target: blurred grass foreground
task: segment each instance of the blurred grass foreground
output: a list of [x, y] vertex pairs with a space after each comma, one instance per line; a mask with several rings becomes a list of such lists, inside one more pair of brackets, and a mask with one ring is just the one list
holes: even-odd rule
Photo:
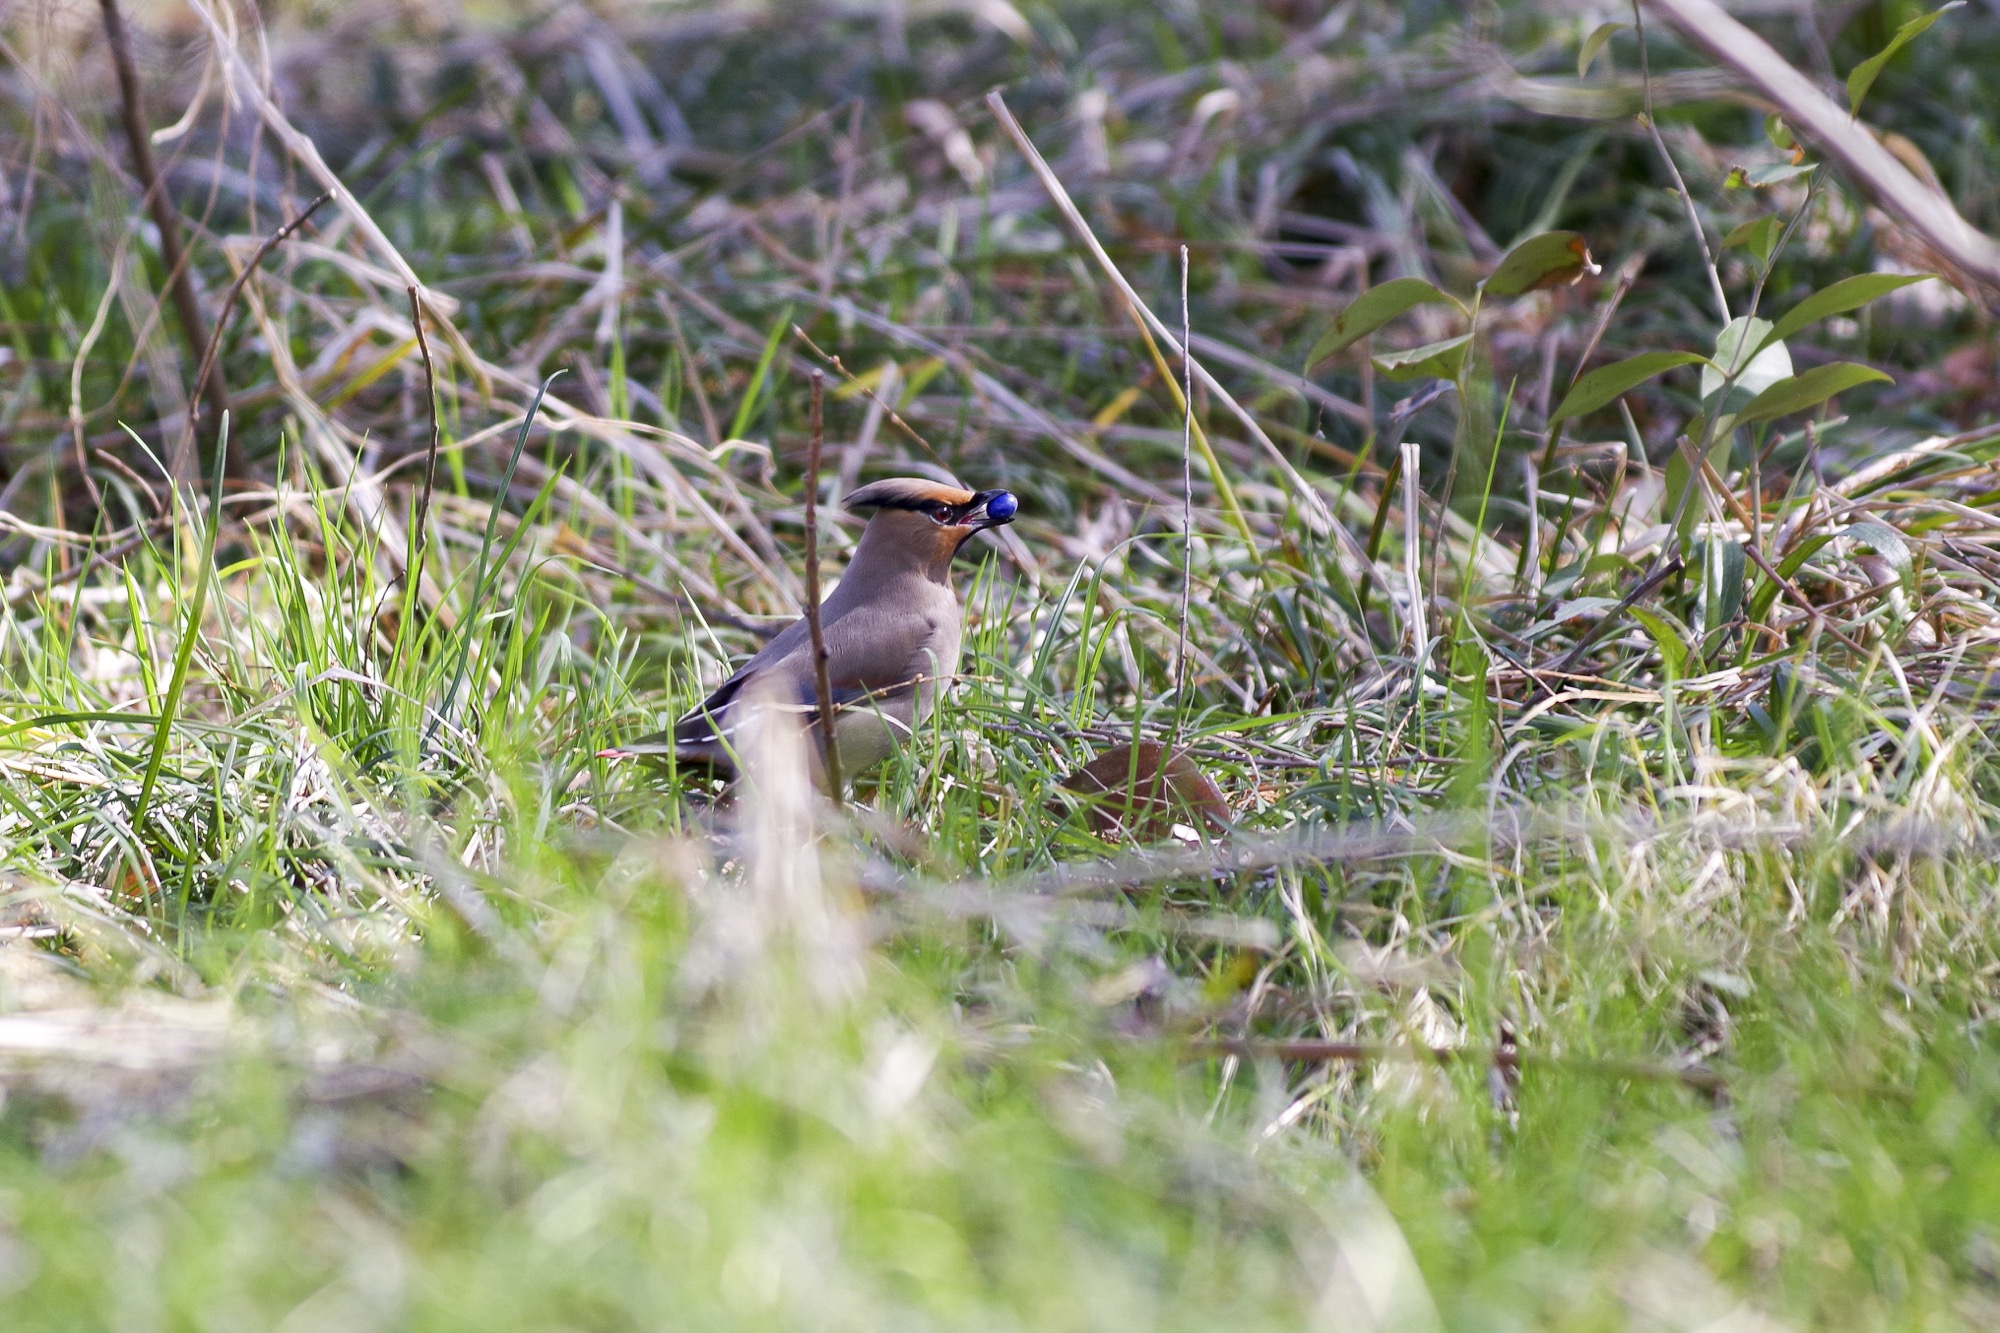
[[[2000, 223], [2000, 6], [1739, 3], [1718, 65], [1675, 4], [1044, 0], [503, 4], [28, 0], [0, 9], [0, 1315], [6, 1329], [628, 1329], [1970, 1330], [2000, 1328], [2000, 754], [2000, 295], [1976, 257]], [[949, 704], [842, 804], [811, 789], [797, 734], [760, 728], [741, 789], [604, 753], [671, 722], [802, 607], [805, 488], [816, 481], [827, 579], [860, 532], [838, 496], [897, 474], [1014, 490], [1022, 519], [960, 561], [967, 657]], [[1083, 810], [1064, 777], [1135, 737], [1176, 747], [1193, 806]], [[1837, 115], [1807, 121], [1747, 70], [1761, 42]], [[825, 466], [806, 473], [814, 375], [825, 377]]]

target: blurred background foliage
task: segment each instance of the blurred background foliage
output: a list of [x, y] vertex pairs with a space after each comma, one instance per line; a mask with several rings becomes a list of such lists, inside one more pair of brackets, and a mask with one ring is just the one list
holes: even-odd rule
[[[1585, 368], [1717, 340], [1704, 250], [1772, 214], [1798, 221], [1767, 273], [1749, 243], [1718, 249], [1721, 288], [1777, 313], [1853, 274], [1931, 272], [1936, 257], [1833, 174], [1738, 188], [1730, 173], [1785, 162], [1760, 103], [1649, 19], [1650, 98], [1687, 200], [1637, 116], [1648, 94], [1630, 27], [1578, 62], [1616, 6], [1416, 3], [238, 4], [129, 3], [132, 60], [233, 413], [218, 491], [177, 457], [195, 365], [128, 146], [99, 4], [25, 0], [0, 19], [0, 931], [0, 1295], [13, 1328], [593, 1327], [1988, 1328], [2000, 1322], [2000, 1056], [1994, 1050], [1992, 646], [2000, 641], [1995, 294], [1943, 273], [1787, 339], [1797, 371], [1850, 360], [1891, 376], [1722, 447], [1689, 523], [1675, 523], [1673, 467], [1705, 404], [1690, 366], [1562, 424], [1551, 415]], [[860, 479], [914, 472], [1018, 491], [1022, 521], [967, 563], [968, 661], [952, 709], [836, 816], [773, 764], [742, 803], [600, 753], [673, 717], [798, 608], [810, 376], [828, 375], [827, 503]], [[1886, 64], [1863, 118], [1978, 226], [2000, 233], [2000, 8], [1972, 0]], [[1311, 360], [1337, 315], [1371, 286], [1420, 277], [1463, 299], [1519, 241], [1575, 230], [1602, 271], [1482, 306], [1478, 341], [1453, 380], [1396, 380], [1374, 358], [1464, 331], [1446, 304], [1416, 306], [1360, 347]], [[1231, 829], [1178, 829], [1175, 852], [1114, 847], [1061, 806], [1061, 776], [1134, 730], [1180, 741], [1228, 799]], [[1829, 91], [1923, 9], [1908, 3], [1732, 7]], [[1177, 378], [983, 101], [998, 87], [1115, 265], [1169, 328], [1185, 319], [1215, 384], [1194, 393], [1191, 458]], [[266, 238], [337, 178], [346, 190], [224, 299]], [[830, 572], [857, 530], [827, 519]]]

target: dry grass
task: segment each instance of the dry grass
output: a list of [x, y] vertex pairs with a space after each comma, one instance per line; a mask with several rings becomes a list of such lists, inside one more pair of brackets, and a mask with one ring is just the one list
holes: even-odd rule
[[[1402, 6], [785, 8], [570, 7], [529, 19], [361, 6], [266, 15], [199, 1], [135, 15], [154, 124], [189, 113], [158, 145], [212, 309], [241, 280], [221, 359], [234, 413], [221, 488], [174, 466], [193, 366], [138, 216], [90, 6], [12, 14], [4, 95], [6, 322], [0, 827], [6, 943], [0, 950], [0, 1286], [22, 1324], [626, 1326], [672, 1309], [716, 1326], [1987, 1327], [1996, 1309], [1994, 975], [1995, 396], [1988, 293], [1920, 283], [1789, 335], [1792, 368], [1864, 362], [1896, 380], [1720, 435], [1693, 366], [1562, 421], [1557, 408], [1583, 374], [1643, 351], [1716, 349], [1716, 300], [1773, 317], [1848, 275], [1926, 262], [1920, 246], [1832, 179], [1726, 190], [1729, 168], [1781, 159], [1724, 81], [1660, 42], [1651, 55], [1657, 146], [1629, 34], [1577, 78], [1581, 19], [1521, 4], [1470, 21]], [[598, 752], [667, 721], [801, 604], [809, 375], [830, 375], [821, 537], [831, 572], [855, 534], [829, 506], [859, 478], [918, 472], [1016, 490], [1023, 518], [968, 572], [968, 671], [941, 721], [840, 811], [815, 804], [778, 733], [734, 806]], [[1055, 796], [1063, 776], [1134, 733], [1178, 740], [1229, 799], [1232, 826], [1153, 849], [1106, 847]], [[1990, 91], [1948, 82], [1996, 53], [1970, 19], [1927, 34], [1868, 104], [1991, 230]], [[1316, 364], [1311, 349], [1362, 290], [1418, 276], [1465, 300], [1525, 236], [1579, 230], [1603, 271], [1517, 295], [1484, 294], [1463, 366], [1426, 387], [1371, 359], [1469, 330], [1449, 304], [1423, 304]], [[1875, 9], [1792, 52], [1816, 75], [1880, 46]], [[1770, 212], [1787, 225], [1776, 263], [1722, 237]], [[256, 265], [264, 240], [328, 188], [335, 200]]]

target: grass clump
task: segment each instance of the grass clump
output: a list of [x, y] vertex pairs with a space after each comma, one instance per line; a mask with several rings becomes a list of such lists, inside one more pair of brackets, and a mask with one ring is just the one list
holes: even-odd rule
[[[1933, 267], [1909, 236], [1659, 32], [1606, 34], [1527, 3], [1483, 15], [1369, 6], [1001, 6], [937, 13], [629, 8], [547, 15], [205, 10], [198, 27], [134, 25], [153, 104], [193, 109], [159, 152], [210, 298], [254, 266], [222, 323], [229, 447], [180, 463], [189, 362], [114, 137], [115, 91], [86, 26], [16, 24], [0, 136], [22, 166], [7, 244], [0, 815], [0, 1298], [19, 1327], [715, 1327], [1982, 1328], [2000, 1311], [2000, 1059], [1993, 1050], [1992, 468], [1990, 294]], [[838, 810], [805, 789], [793, 736], [761, 737], [737, 799], [601, 752], [669, 722], [798, 609], [812, 372], [829, 374], [823, 512], [859, 479], [921, 472], [1019, 492], [1023, 517], [964, 571], [968, 661], [948, 708]], [[1980, 155], [1991, 92], [1947, 73], [1990, 56], [1990, 33], [1946, 16], [1878, 67], [1865, 108], [1991, 229]], [[1174, 743], [1225, 793], [1231, 818], [1146, 848], [1106, 844], [1059, 796], [1065, 775], [1135, 736]], [[1790, 53], [1841, 75], [1885, 46], [1903, 18], [1875, 6]], [[251, 264], [333, 176], [347, 192]], [[856, 530], [824, 521], [831, 575]]]

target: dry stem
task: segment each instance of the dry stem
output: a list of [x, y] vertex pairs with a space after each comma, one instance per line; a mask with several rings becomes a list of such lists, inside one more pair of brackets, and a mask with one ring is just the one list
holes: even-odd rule
[[437, 463], [441, 442], [441, 430], [437, 405], [437, 390], [434, 363], [424, 326], [420, 288], [412, 283], [406, 288], [410, 306], [412, 323], [425, 374], [429, 431], [424, 478], [414, 516], [410, 565], [413, 573], [417, 569], [426, 544], [428, 516], [434, 491]]
[[[219, 309], [217, 322], [208, 339], [197, 370], [196, 383], [202, 383], [216, 361], [231, 312], [249, 280], [272, 250], [300, 228], [325, 204], [334, 197], [332, 190], [315, 197], [296, 217], [281, 226], [263, 241], [229, 287]], [[193, 441], [194, 424], [192, 410], [176, 453], [189, 449]]]
[[[101, 0], [104, 26], [120, 89], [123, 126], [148, 212], [159, 234], [159, 249], [169, 291], [190, 353], [201, 358], [189, 410], [189, 429], [183, 440], [191, 439], [196, 404], [205, 399], [216, 428], [230, 406], [222, 372], [202, 350], [211, 340], [194, 292], [176, 210], [160, 176], [144, 114], [142, 94], [118, 0]], [[185, 442], [169, 461], [177, 485], [197, 474]]]
[[1886, 149], [1860, 121], [1832, 101], [1762, 39], [1711, 0], [1649, 0], [1657, 8], [1664, 11], [1689, 41], [1754, 83], [1778, 108], [1787, 123], [1836, 161], [1888, 211], [1908, 225], [1953, 266], [1985, 283], [1990, 295], [2000, 294], [2000, 243], [1968, 223], [1945, 196], [1925, 185]]
[[816, 368], [811, 373], [811, 419], [805, 495], [805, 611], [813, 654], [818, 733], [823, 752], [829, 794], [837, 807], [842, 802], [843, 778], [835, 737], [836, 729], [829, 673], [829, 654], [825, 643], [821, 618], [817, 522], [817, 497], [824, 432], [824, 373]]

